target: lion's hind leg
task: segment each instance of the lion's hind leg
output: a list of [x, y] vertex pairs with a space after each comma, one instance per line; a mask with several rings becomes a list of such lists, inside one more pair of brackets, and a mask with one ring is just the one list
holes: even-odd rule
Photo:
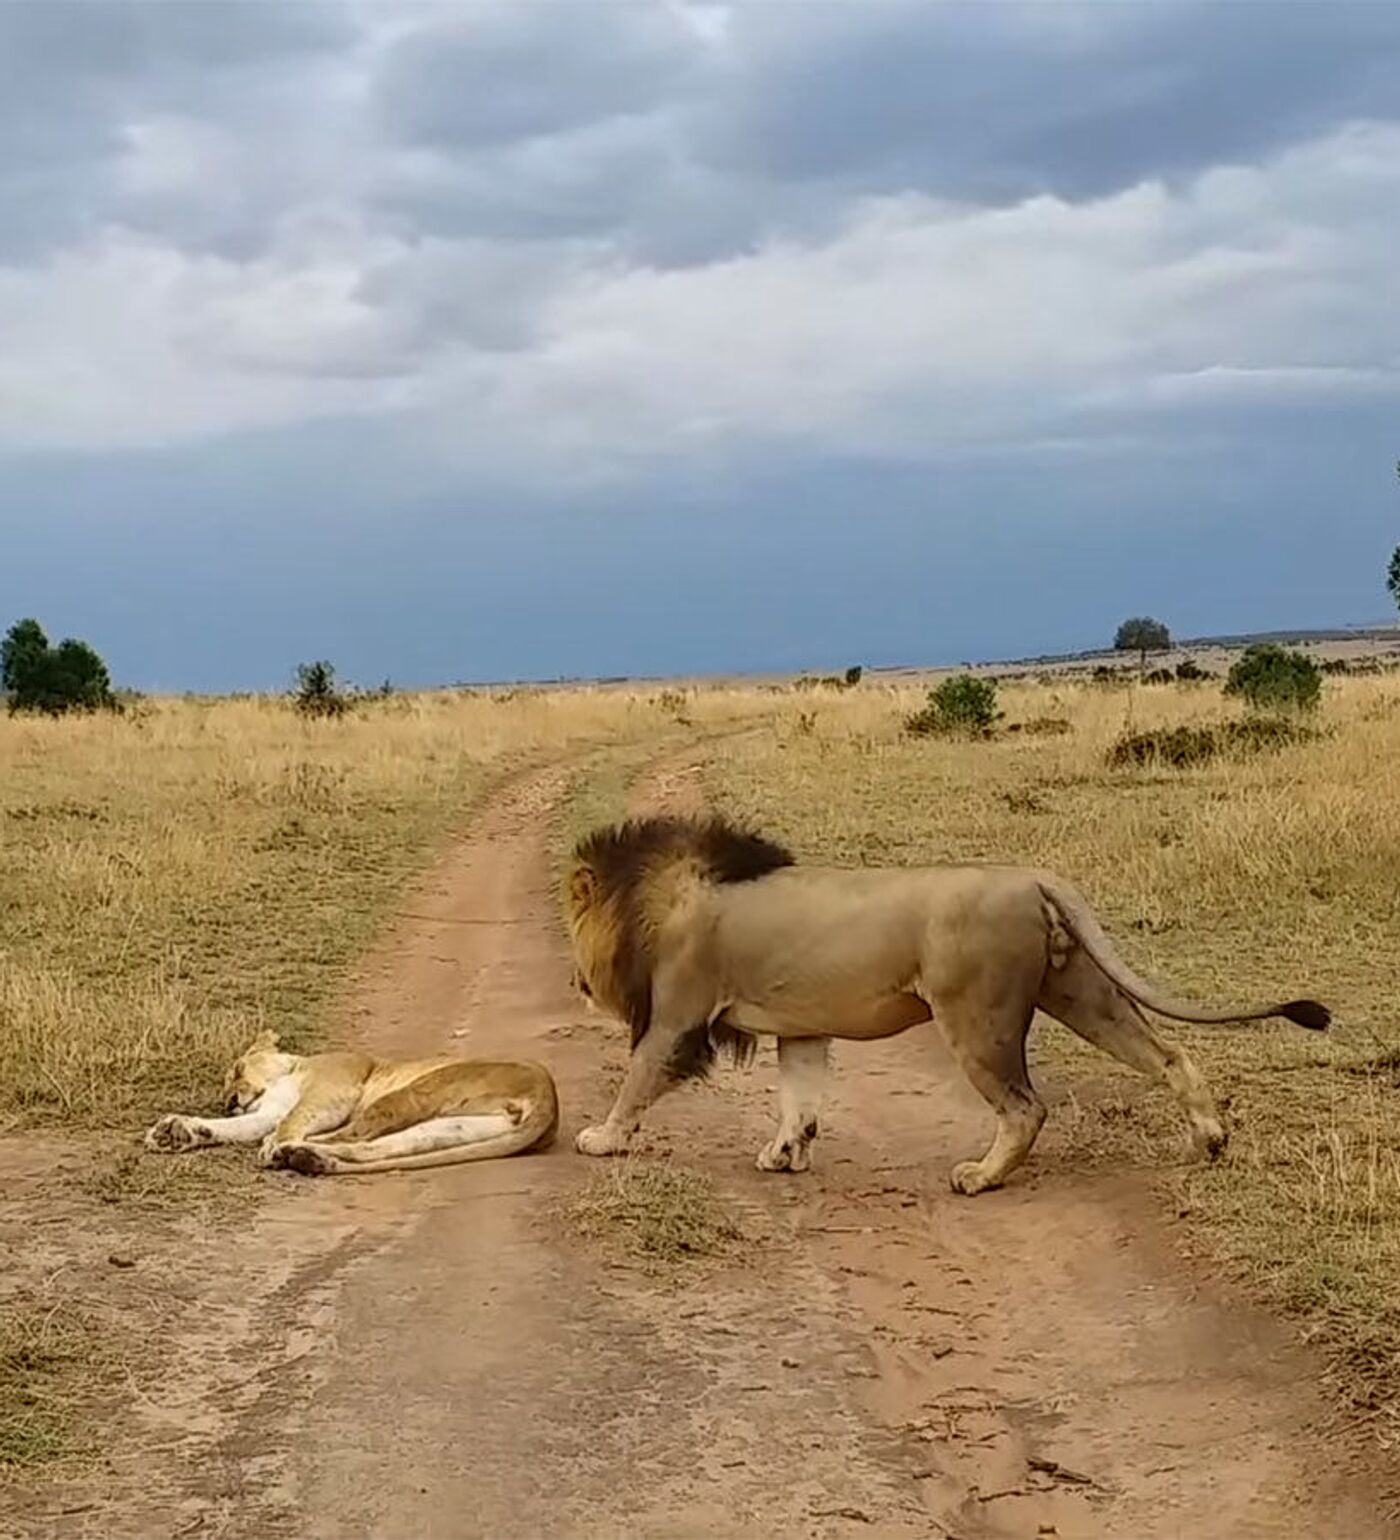
[[1044, 1121], [1047, 1111], [1031, 1084], [1025, 1058], [1025, 1040], [1034, 1010], [1016, 996], [1003, 996], [995, 1003], [968, 997], [934, 1004], [934, 1017], [962, 1070], [996, 1115], [996, 1132], [991, 1146], [980, 1160], [966, 1160], [955, 1165], [949, 1178], [954, 1191], [970, 1196], [999, 1186], [1027, 1158]]
[[1049, 971], [1042, 988], [1039, 1006], [1078, 1035], [1119, 1060], [1164, 1084], [1178, 1100], [1190, 1124], [1193, 1144], [1197, 1152], [1212, 1158], [1223, 1152], [1228, 1137], [1212, 1097], [1194, 1063], [1182, 1048], [1157, 1036], [1136, 1004], [1103, 974], [1084, 953], [1075, 950], [1063, 969]]

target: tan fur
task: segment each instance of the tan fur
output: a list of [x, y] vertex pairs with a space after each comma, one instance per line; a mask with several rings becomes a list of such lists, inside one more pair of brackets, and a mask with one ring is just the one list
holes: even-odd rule
[[[679, 1078], [705, 1069], [717, 1044], [753, 1034], [774, 1035], [781, 1044], [887, 1037], [934, 1019], [957, 1060], [997, 1115], [996, 1139], [982, 1160], [961, 1162], [951, 1174], [954, 1189], [970, 1194], [998, 1185], [1027, 1156], [1046, 1114], [1027, 1073], [1023, 1043], [1037, 1007], [1115, 1056], [1163, 1081], [1179, 1098], [1199, 1151], [1217, 1154], [1227, 1138], [1213, 1101], [1189, 1057], [1150, 1029], [1138, 1005], [1186, 1021], [1218, 1022], [1284, 1015], [1306, 1027], [1326, 1026], [1327, 1012], [1313, 1001], [1291, 1001], [1216, 1012], [1172, 1000], [1136, 976], [1116, 954], [1082, 897], [1053, 874], [1011, 867], [973, 866], [856, 870], [795, 867], [777, 846], [769, 868], [718, 879], [686, 855], [683, 825], [668, 819], [663, 839], [643, 821], [594, 835], [580, 845], [566, 885], [568, 921], [580, 981], [600, 1005], [631, 1024], [634, 1056], [607, 1121], [579, 1133], [583, 1153], [612, 1154], [625, 1149], [646, 1106]], [[782, 1118], [776, 1139], [758, 1155], [763, 1170], [803, 1170], [816, 1126], [825, 1053], [780, 1053]], [[693, 824], [708, 851], [722, 850], [728, 828], [718, 819]]]
[[225, 1078], [224, 1097], [229, 1116], [220, 1119], [170, 1113], [147, 1130], [144, 1143], [151, 1149], [174, 1152], [219, 1144], [260, 1142], [262, 1164], [312, 1174], [358, 1174], [443, 1165], [508, 1156], [548, 1144], [557, 1129], [559, 1112], [556, 1088], [548, 1070], [538, 1063], [437, 1058], [407, 1061], [382, 1060], [359, 1052], [332, 1052], [305, 1057], [283, 1052], [275, 1035], [264, 1032], [237, 1059]]

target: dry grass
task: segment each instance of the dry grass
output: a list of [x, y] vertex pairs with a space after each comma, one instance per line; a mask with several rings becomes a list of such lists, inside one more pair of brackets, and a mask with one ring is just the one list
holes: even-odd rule
[[[333, 722], [305, 722], [279, 701], [156, 702], [131, 717], [52, 722], [0, 719], [0, 1123], [136, 1121], [173, 1104], [203, 1105], [233, 1052], [264, 1024], [303, 1044], [321, 1027], [335, 986], [428, 846], [463, 818], [488, 778], [526, 757], [592, 743], [655, 741], [674, 729], [673, 714], [647, 692], [578, 689], [401, 696]], [[722, 724], [742, 703], [713, 696], [693, 713], [702, 721]]]
[[898, 864], [981, 858], [1051, 867], [1083, 889], [1132, 963], [1192, 998], [1228, 1001], [1286, 993], [1314, 993], [1335, 1009], [1337, 1027], [1323, 1039], [1288, 1026], [1176, 1029], [1229, 1106], [1234, 1139], [1224, 1164], [1169, 1174], [1183, 1147], [1177, 1117], [1159, 1093], [1052, 1026], [1038, 1031], [1034, 1044], [1042, 1075], [1075, 1097], [1049, 1123], [1036, 1160], [1078, 1170], [1126, 1156], [1136, 1166], [1157, 1164], [1172, 1201], [1193, 1218], [1199, 1240], [1331, 1346], [1351, 1394], [1396, 1425], [1400, 1363], [1400, 880], [1400, 677], [1329, 680], [1317, 740], [1244, 759], [1219, 759], [1198, 769], [1106, 768], [1106, 752], [1121, 735], [1179, 723], [1217, 723], [1234, 715], [1214, 686], [1106, 688], [1073, 683], [1003, 687], [1006, 724], [1053, 717], [1069, 723], [1068, 733], [1000, 733], [990, 743], [906, 739], [898, 729], [920, 694], [874, 684], [820, 701], [815, 722], [799, 729], [796, 700], [778, 715], [772, 733], [717, 745], [709, 761], [713, 800], [788, 841], [807, 859]]
[[70, 1309], [27, 1301], [11, 1301], [0, 1307], [0, 1477], [54, 1460], [70, 1450], [75, 1414], [75, 1374], [92, 1367], [96, 1351], [92, 1330]]
[[626, 1156], [597, 1172], [562, 1204], [562, 1217], [580, 1235], [646, 1264], [671, 1266], [691, 1260], [722, 1256], [744, 1237], [736, 1216], [718, 1196], [708, 1176], [665, 1162]]

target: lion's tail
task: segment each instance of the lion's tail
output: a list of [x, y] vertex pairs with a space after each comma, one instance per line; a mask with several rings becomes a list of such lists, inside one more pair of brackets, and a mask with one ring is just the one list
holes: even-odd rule
[[1123, 961], [1082, 896], [1051, 874], [1039, 874], [1037, 880], [1041, 893], [1058, 914], [1069, 932], [1103, 973], [1134, 1000], [1158, 1014], [1171, 1019], [1200, 1024], [1217, 1024], [1283, 1017], [1308, 1030], [1326, 1030], [1331, 1020], [1329, 1009], [1312, 998], [1221, 1010], [1211, 1010], [1172, 999], [1141, 978]]

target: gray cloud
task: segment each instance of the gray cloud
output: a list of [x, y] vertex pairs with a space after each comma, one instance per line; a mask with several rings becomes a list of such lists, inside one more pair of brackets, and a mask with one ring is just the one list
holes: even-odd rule
[[939, 195], [1005, 202], [1047, 190], [1074, 197], [1102, 194], [1141, 179], [1263, 153], [1341, 119], [1394, 114], [1400, 101], [1400, 8], [1352, 0], [1303, 0], [1282, 4], [1220, 4], [1202, 0], [1133, 5], [928, 5], [903, 3], [826, 8], [794, 27], [788, 8], [756, 5], [736, 9], [733, 45], [737, 68], [723, 95], [704, 111], [699, 140], [721, 165], [749, 170], [758, 165], [774, 180], [827, 179], [878, 192], [912, 187]]
[[390, 47], [378, 84], [377, 103], [389, 132], [398, 140], [440, 147], [473, 149], [581, 129], [615, 118], [647, 113], [674, 98], [696, 60], [697, 40], [675, 13], [659, 5], [533, 5], [507, 2], [448, 11], [444, 20], [413, 33]]
[[1108, 418], [1210, 393], [1390, 390], [1398, 344], [1382, 291], [1396, 240], [1395, 122], [1347, 132], [1346, 123], [1400, 112], [1400, 9], [1338, 1], [1279, 4], [736, 4], [699, 13], [680, 4], [277, 4], [38, 0], [0, 6], [0, 318], [0, 441], [145, 443], [350, 414], [413, 416], [456, 454], [535, 459], [543, 441], [569, 461], [827, 439], [871, 454], [1086, 439]]

